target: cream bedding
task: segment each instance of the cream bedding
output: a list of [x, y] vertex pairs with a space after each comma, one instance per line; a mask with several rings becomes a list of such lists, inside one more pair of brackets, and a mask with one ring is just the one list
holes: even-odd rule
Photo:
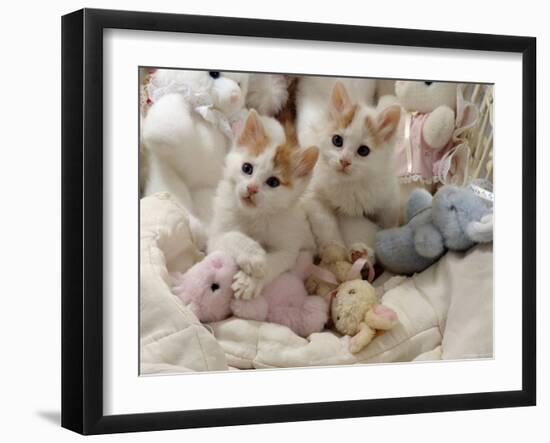
[[424, 360], [479, 358], [491, 358], [493, 350], [493, 336], [492, 245], [478, 246], [463, 254], [448, 253], [438, 262], [420, 274], [405, 279], [402, 283], [386, 292], [381, 300], [395, 310], [400, 320], [395, 328], [377, 337], [359, 355], [348, 352], [349, 337], [341, 337], [330, 331], [313, 334], [306, 339], [299, 337], [287, 328], [274, 324], [232, 318], [205, 326], [171, 293], [170, 272], [186, 270], [202, 258], [191, 234], [185, 212], [175, 204], [168, 194], [162, 193], [141, 199], [141, 321], [140, 326], [141, 374], [157, 373], [259, 368], [293, 367]]

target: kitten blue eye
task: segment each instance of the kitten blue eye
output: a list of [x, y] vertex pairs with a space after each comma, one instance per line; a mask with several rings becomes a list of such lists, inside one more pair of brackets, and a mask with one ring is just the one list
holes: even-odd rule
[[253, 166], [249, 163], [244, 163], [242, 166], [242, 170], [245, 174], [250, 175], [253, 173]]
[[365, 145], [361, 145], [357, 150], [357, 153], [361, 156], [365, 157], [370, 154], [370, 149], [369, 147]]
[[274, 188], [278, 187], [280, 184], [280, 180], [276, 177], [270, 177], [266, 180], [266, 184], [271, 187]]
[[336, 134], [332, 136], [332, 142], [334, 146], [338, 147], [342, 147], [343, 145], [343, 140], [342, 136]]
[[425, 81], [424, 83], [428, 86], [429, 86], [434, 82], [430, 81]]
[[216, 79], [220, 77], [220, 72], [218, 71], [210, 71], [209, 73], [210, 77], [213, 77], [211, 78]]

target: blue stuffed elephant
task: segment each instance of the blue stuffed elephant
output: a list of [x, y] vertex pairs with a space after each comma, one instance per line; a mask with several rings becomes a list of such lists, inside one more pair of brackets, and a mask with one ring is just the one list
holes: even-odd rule
[[449, 250], [464, 251], [481, 242], [491, 242], [493, 237], [493, 212], [481, 198], [468, 189], [448, 185], [440, 188], [433, 197], [429, 192], [420, 188], [414, 190], [408, 199], [406, 209], [407, 224], [401, 227], [382, 230], [377, 234], [375, 250], [378, 261], [388, 270], [398, 274], [410, 274], [424, 270], [436, 261]]

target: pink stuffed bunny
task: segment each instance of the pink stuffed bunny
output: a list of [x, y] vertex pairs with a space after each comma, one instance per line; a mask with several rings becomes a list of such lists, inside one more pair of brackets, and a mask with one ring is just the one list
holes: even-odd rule
[[231, 288], [233, 277], [238, 270], [236, 263], [230, 256], [221, 252], [213, 252], [184, 273], [175, 275], [176, 282], [173, 291], [181, 300], [196, 316], [202, 322], [212, 322], [222, 320], [231, 314], [230, 303], [233, 297], [233, 292]]
[[237, 266], [231, 257], [220, 252], [213, 252], [186, 272], [176, 277], [177, 282], [173, 291], [195, 314], [201, 322], [219, 321], [233, 314], [240, 318], [277, 323], [288, 327], [300, 336], [307, 337], [312, 333], [322, 331], [328, 319], [328, 305], [324, 298], [315, 295], [309, 296], [305, 288], [304, 281], [309, 275], [312, 263], [311, 254], [301, 253], [294, 268], [290, 271], [282, 274], [265, 287], [261, 295], [251, 300], [238, 300], [234, 298], [231, 286], [233, 276], [237, 271]]

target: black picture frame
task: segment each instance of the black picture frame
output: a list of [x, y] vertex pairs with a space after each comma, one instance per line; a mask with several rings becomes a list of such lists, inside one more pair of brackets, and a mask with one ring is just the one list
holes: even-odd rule
[[[93, 434], [296, 421], [524, 406], [536, 405], [536, 38], [525, 37], [401, 29], [219, 17], [86, 9], [63, 16], [62, 21], [62, 426], [83, 434]], [[521, 54], [523, 67], [522, 140], [523, 175], [522, 342], [522, 390], [477, 393], [266, 406], [119, 415], [103, 415], [103, 198], [103, 112], [103, 31], [108, 28], [309, 40], [508, 52]]]

